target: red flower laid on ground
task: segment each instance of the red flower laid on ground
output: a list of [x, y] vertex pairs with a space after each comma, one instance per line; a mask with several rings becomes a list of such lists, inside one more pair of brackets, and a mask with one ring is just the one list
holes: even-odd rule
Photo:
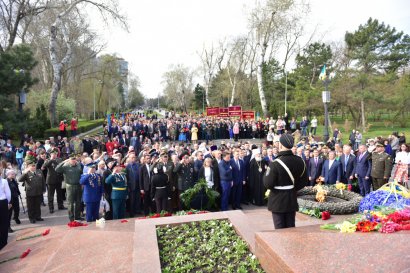
[[124, 219], [120, 221], [122, 222], [120, 223], [127, 223], [129, 221], [125, 219]]
[[26, 257], [31, 251], [31, 249], [29, 248], [21, 254], [20, 258], [22, 259]]
[[321, 213], [322, 219], [323, 220], [328, 220], [330, 217], [331, 216], [329, 212], [328, 211], [324, 211]]
[[369, 232], [375, 230], [377, 223], [366, 220], [367, 221], [361, 221], [357, 223], [357, 230], [363, 232]]
[[75, 227], [88, 226], [88, 224], [83, 223], [75, 221], [71, 221], [73, 222], [69, 222], [67, 225], [71, 228], [71, 227]]
[[48, 235], [50, 233], [50, 229], [46, 229], [43, 233], [41, 233], [25, 237], [22, 237], [15, 240], [18, 241], [25, 240], [37, 237], [44, 236]]

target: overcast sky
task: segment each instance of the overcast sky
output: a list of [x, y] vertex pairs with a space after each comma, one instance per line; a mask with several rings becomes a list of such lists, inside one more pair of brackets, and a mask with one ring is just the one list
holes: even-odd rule
[[[110, 27], [99, 30], [107, 45], [105, 53], [116, 54], [129, 62], [129, 71], [138, 76], [141, 82], [141, 90], [146, 97], [156, 97], [163, 89], [162, 76], [168, 69], [170, 65], [181, 63], [194, 69], [200, 66], [200, 60], [198, 55], [204, 44], [208, 45], [226, 37], [228, 38], [247, 33], [247, 13], [252, 7], [256, 0], [119, 0], [121, 8], [127, 16], [130, 28], [129, 34], [116, 27]], [[311, 33], [318, 25], [317, 38], [324, 42], [342, 40], [346, 31], [355, 31], [360, 24], [364, 24], [369, 17], [373, 17], [409, 34], [410, 34], [410, 0], [338, 0], [310, 0], [311, 11], [308, 22], [307, 33]]]

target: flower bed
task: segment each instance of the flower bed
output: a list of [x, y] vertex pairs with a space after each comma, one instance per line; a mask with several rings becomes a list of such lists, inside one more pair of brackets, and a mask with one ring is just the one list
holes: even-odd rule
[[345, 190], [336, 188], [335, 186], [322, 186], [328, 192], [327, 195], [331, 200], [333, 196], [335, 200], [340, 198], [341, 202], [328, 202], [320, 203], [315, 201], [313, 197], [311, 198], [314, 200], [304, 199], [304, 196], [313, 196], [317, 193], [312, 187], [306, 187], [302, 189], [298, 192], [298, 202], [299, 206], [306, 209], [313, 210], [327, 211], [331, 214], [337, 215], [344, 214], [349, 214], [357, 212], [360, 202], [362, 198], [359, 194]]
[[247, 243], [241, 237], [237, 235], [231, 224], [228, 220], [209, 220], [171, 226], [170, 225], [157, 227], [158, 246], [160, 251], [161, 268], [163, 273], [172, 272], [236, 272], [240, 273], [251, 272], [264, 272], [255, 256], [249, 250]]
[[321, 229], [335, 230], [339, 230], [343, 233], [364, 232], [378, 231], [384, 233], [390, 233], [402, 230], [410, 230], [410, 208], [400, 209], [394, 209], [387, 207], [375, 207], [375, 210], [364, 211], [363, 214], [356, 215], [356, 216], [350, 219], [338, 224], [332, 224], [322, 225]]
[[174, 214], [173, 214], [169, 212], [163, 211], [160, 213], [150, 214], [146, 216], [136, 218], [137, 220], [146, 219], [157, 218], [175, 216], [187, 215], [204, 214], [209, 212], [207, 211], [190, 210], [186, 211], [182, 210], [183, 211], [179, 211]]

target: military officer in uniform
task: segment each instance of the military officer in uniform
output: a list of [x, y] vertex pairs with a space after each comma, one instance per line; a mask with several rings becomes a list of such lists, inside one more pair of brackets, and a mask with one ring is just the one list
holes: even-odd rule
[[168, 199], [169, 189], [168, 191], [169, 183], [169, 178], [166, 172], [167, 169], [164, 163], [160, 162], [154, 167], [152, 173], [153, 173], [151, 183], [152, 183], [151, 198], [155, 201], [156, 205], [156, 212], [159, 213], [162, 211], [168, 211]]
[[294, 140], [292, 136], [286, 133], [281, 135], [279, 147], [280, 151], [277, 157], [274, 161], [269, 163], [264, 179], [264, 184], [266, 188], [270, 190], [268, 202], [268, 208], [272, 213], [275, 229], [287, 228], [295, 226], [295, 215], [298, 210], [297, 192], [308, 184], [308, 178], [307, 169], [303, 159], [293, 154], [291, 149], [294, 145]]
[[48, 186], [48, 204], [50, 213], [54, 213], [54, 197], [55, 191], [57, 194], [57, 198], [58, 210], [62, 210], [66, 209], [63, 204], [63, 199], [62, 184], [63, 178], [62, 174], [56, 172], [56, 168], [59, 163], [61, 163], [62, 159], [57, 157], [58, 153], [58, 149], [53, 149], [50, 153], [50, 158], [43, 163], [42, 169], [47, 169], [46, 183]]
[[105, 183], [112, 185], [112, 190], [111, 195], [112, 203], [113, 219], [123, 219], [125, 216], [126, 200], [128, 192], [128, 189], [126, 177], [122, 170], [126, 166], [121, 165], [114, 161], [113, 169], [113, 173], [106, 178]]
[[96, 169], [97, 165], [95, 163], [91, 163], [88, 167], [88, 170], [87, 174], [83, 174], [80, 179], [80, 184], [84, 186], [83, 196], [83, 200], [86, 205], [86, 221], [91, 222], [97, 220], [99, 217], [99, 208], [100, 202], [104, 189], [102, 182], [102, 177], [96, 173]]
[[45, 221], [41, 216], [41, 208], [42, 196], [46, 189], [45, 180], [43, 174], [40, 170], [36, 170], [36, 163], [33, 161], [26, 161], [26, 169], [22, 176], [18, 180], [19, 182], [23, 182], [25, 187], [26, 193], [26, 198], [28, 214], [30, 223], [34, 223], [37, 221]]
[[68, 214], [70, 221], [79, 220], [83, 220], [80, 215], [81, 211], [81, 200], [82, 194], [81, 187], [79, 182], [82, 174], [82, 168], [80, 164], [77, 160], [76, 156], [73, 155], [68, 159], [58, 164], [55, 171], [64, 175], [64, 180], [66, 185], [66, 189], [68, 206]]
[[189, 156], [187, 152], [184, 152], [180, 155], [179, 159], [180, 157], [181, 162], [177, 164], [174, 170], [174, 171], [178, 176], [178, 197], [180, 206], [181, 206], [180, 197], [179, 197], [181, 193], [190, 188], [193, 187], [194, 183], [194, 167], [192, 162], [190, 161]]
[[392, 166], [392, 161], [390, 155], [386, 154], [384, 144], [380, 143], [376, 143], [376, 151], [372, 153], [371, 159], [372, 161], [372, 165], [371, 174], [373, 186], [373, 190], [376, 190], [383, 186], [387, 182], [390, 177]]

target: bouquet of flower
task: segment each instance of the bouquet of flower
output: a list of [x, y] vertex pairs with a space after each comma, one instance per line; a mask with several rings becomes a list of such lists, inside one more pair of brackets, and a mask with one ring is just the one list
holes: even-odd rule
[[370, 193], [364, 197], [360, 203], [359, 207], [359, 211], [362, 212], [368, 210], [372, 210], [377, 206], [383, 206], [397, 208], [403, 208], [407, 205], [410, 205], [410, 199], [405, 199], [402, 195], [398, 195], [391, 192], [389, 192], [382, 190], [378, 190]]
[[375, 210], [365, 211], [360, 215], [358, 215], [349, 220], [347, 220], [340, 224], [332, 224], [322, 225], [320, 229], [333, 230], [338, 230], [343, 233], [352, 233], [357, 231], [361, 232], [365, 232], [378, 231], [382, 233], [390, 233], [402, 230], [410, 230], [410, 208], [401, 209], [397, 210], [386, 207], [376, 207]]

